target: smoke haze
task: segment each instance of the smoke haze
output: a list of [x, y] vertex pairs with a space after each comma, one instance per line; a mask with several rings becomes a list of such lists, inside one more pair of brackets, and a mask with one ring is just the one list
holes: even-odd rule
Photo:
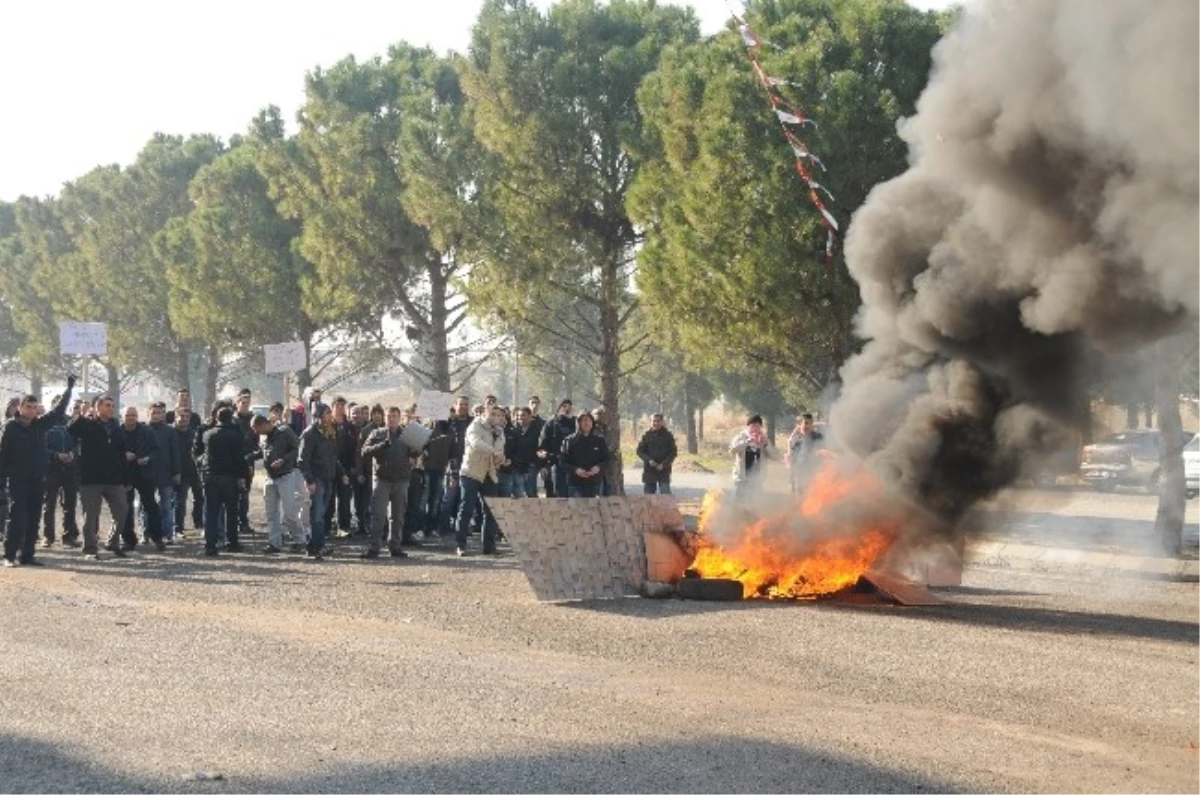
[[858, 332], [870, 341], [843, 369], [844, 390], [830, 417], [840, 443], [950, 529], [974, 503], [1011, 483], [1030, 462], [1061, 447], [1088, 414], [1087, 378], [1093, 354], [1134, 349], [1175, 333], [1196, 333], [1200, 299], [1200, 73], [1200, 5], [1193, 0], [996, 1], [974, 4], [934, 52], [934, 71], [913, 117], [901, 123], [899, 132], [910, 148], [910, 170], [875, 188], [850, 225], [844, 254], [863, 296]]

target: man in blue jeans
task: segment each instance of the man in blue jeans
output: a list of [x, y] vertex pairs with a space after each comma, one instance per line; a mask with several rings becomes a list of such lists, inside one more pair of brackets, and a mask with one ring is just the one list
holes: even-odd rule
[[303, 476], [310, 499], [310, 536], [307, 547], [307, 557], [321, 561], [326, 555], [325, 546], [327, 529], [325, 521], [327, 508], [334, 484], [340, 479], [348, 485], [349, 479], [343, 475], [338, 459], [335, 442], [336, 430], [333, 414], [328, 405], [317, 403], [313, 410], [314, 421], [300, 437], [300, 449], [297, 465]]
[[458, 556], [465, 556], [470, 525], [477, 515], [482, 513], [482, 542], [484, 554], [495, 554], [498, 528], [494, 517], [483, 499], [484, 490], [494, 490], [499, 481], [498, 470], [505, 460], [504, 414], [498, 406], [492, 406], [488, 414], [476, 417], [467, 430], [464, 448], [464, 457], [460, 473], [461, 500], [457, 517], [456, 538]]

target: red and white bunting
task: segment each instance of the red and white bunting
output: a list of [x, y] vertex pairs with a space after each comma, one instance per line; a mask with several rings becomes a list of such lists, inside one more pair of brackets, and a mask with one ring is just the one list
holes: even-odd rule
[[747, 48], [753, 71], [766, 92], [772, 108], [781, 126], [784, 135], [796, 158], [796, 168], [809, 190], [809, 198], [820, 214], [822, 225], [827, 229], [826, 254], [826, 267], [831, 270], [836, 248], [836, 236], [840, 229], [836, 218], [825, 206], [818, 192], [823, 192], [830, 201], [834, 201], [832, 194], [822, 185], [813, 179], [806, 162], [814, 164], [824, 172], [826, 168], [823, 163], [796, 135], [788, 125], [801, 128], [807, 125], [818, 126], [801, 109], [786, 102], [776, 89], [784, 85], [798, 85], [789, 81], [767, 75], [758, 61], [760, 48], [765, 44], [782, 51], [782, 47], [760, 38], [750, 25], [735, 12], [731, 12], [733, 20]]

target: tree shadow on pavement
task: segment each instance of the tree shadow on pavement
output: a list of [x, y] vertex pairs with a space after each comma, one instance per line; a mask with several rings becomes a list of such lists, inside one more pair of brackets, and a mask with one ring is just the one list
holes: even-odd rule
[[579, 748], [517, 754], [479, 755], [434, 763], [346, 764], [333, 759], [320, 759], [321, 772], [262, 776], [214, 767], [205, 772], [222, 774], [222, 780], [187, 780], [197, 772], [184, 766], [149, 776], [115, 770], [122, 751], [115, 749], [106, 761], [95, 761], [68, 753], [40, 740], [0, 733], [0, 779], [6, 792], [518, 792], [949, 792], [963, 788], [927, 776], [911, 774], [801, 745], [716, 735], [698, 736], [694, 740]]
[[[1079, 612], [1036, 607], [955, 602], [933, 607], [889, 608], [897, 618], [939, 622], [970, 624], [1020, 631], [1069, 635], [1094, 635], [1139, 638], [1200, 646], [1200, 626], [1193, 622], [1116, 614]], [[819, 607], [830, 610], [854, 610], [862, 608], [835, 602], [822, 602]]]

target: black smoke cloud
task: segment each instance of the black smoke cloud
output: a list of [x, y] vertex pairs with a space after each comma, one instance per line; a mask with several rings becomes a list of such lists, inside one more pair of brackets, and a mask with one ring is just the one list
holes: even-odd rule
[[1018, 0], [971, 3], [957, 26], [935, 49], [933, 74], [913, 117], [900, 123], [900, 134], [910, 147], [910, 170], [874, 189], [848, 229], [845, 257], [863, 297], [858, 332], [870, 342], [842, 371], [844, 389], [830, 416], [839, 442], [949, 529], [976, 502], [1012, 482], [1029, 462], [1060, 447], [1087, 412], [1087, 378], [1095, 352], [1129, 351], [1177, 333], [1196, 333], [1200, 294], [1198, 237], [1200, 180], [1200, 9], [1195, 0]]

